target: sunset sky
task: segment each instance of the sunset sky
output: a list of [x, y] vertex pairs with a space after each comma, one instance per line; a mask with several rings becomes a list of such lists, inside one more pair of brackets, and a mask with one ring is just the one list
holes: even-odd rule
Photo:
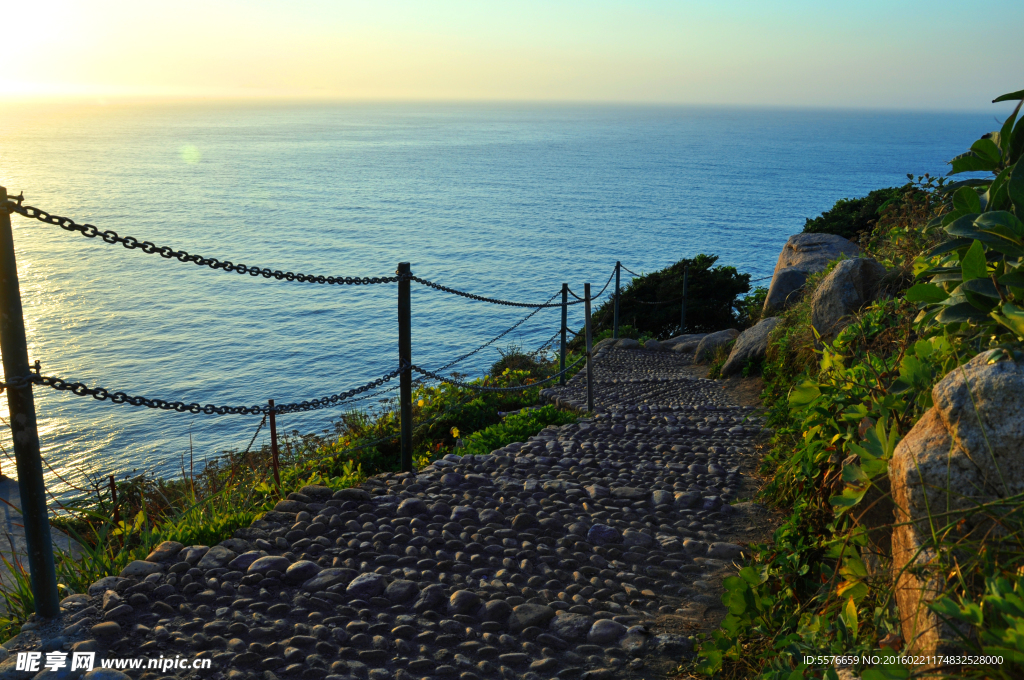
[[994, 95], [1024, 87], [1024, 2], [1004, 0], [947, 1], [892, 0], [743, 2], [739, 0], [689, 1], [491, 1], [179, 0], [172, 2], [109, 0], [4, 0], [2, 16], [6, 29], [0, 41], [0, 96], [332, 98], [362, 100], [517, 100], [942, 109], [985, 108]]

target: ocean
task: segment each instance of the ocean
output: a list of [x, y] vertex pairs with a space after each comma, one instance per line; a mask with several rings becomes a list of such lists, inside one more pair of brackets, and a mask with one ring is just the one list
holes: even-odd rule
[[[948, 160], [998, 124], [993, 114], [567, 105], [207, 103], [163, 104], [0, 104], [0, 184], [33, 206], [127, 236], [232, 262], [325, 276], [389, 276], [406, 260], [415, 275], [475, 294], [531, 303], [547, 300], [566, 282], [580, 292], [585, 281], [603, 287], [617, 259], [634, 272], [650, 272], [697, 253], [710, 253], [756, 278], [770, 276], [783, 242], [838, 199], [905, 182], [907, 173], [944, 174]], [[16, 215], [12, 216], [31, 360], [40, 360], [43, 372], [145, 397], [224, 405], [286, 403], [331, 395], [365, 383], [397, 368], [397, 286], [330, 286], [253, 278], [131, 251]], [[260, 416], [182, 414], [106, 402], [35, 388], [44, 459], [62, 477], [79, 484], [84, 475], [178, 474], [191, 449], [197, 461], [249, 443]], [[412, 361], [429, 369], [438, 367], [493, 337], [530, 311], [464, 299], [412, 284]], [[546, 308], [505, 338], [453, 368], [474, 376], [485, 371], [509, 344], [532, 350], [556, 333], [560, 311]], [[338, 409], [280, 416], [282, 431], [317, 432], [328, 429]], [[15, 477], [9, 429], [2, 427], [2, 473]], [[69, 493], [67, 485], [44, 468], [54, 495]], [[582, 308], [570, 307], [570, 326], [582, 325]]]

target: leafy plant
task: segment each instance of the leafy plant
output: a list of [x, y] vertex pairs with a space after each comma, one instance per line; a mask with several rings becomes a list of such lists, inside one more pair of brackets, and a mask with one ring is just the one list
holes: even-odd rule
[[857, 240], [860, 234], [871, 231], [884, 208], [900, 196], [902, 189], [897, 187], [880, 189], [869, 192], [867, 196], [853, 199], [846, 198], [838, 200], [830, 209], [813, 219], [807, 217], [803, 231], [809, 233], [825, 233], [838, 235], [851, 240]]

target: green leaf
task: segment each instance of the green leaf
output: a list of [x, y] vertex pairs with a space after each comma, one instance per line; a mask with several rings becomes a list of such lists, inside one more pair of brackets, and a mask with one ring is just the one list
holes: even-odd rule
[[988, 278], [988, 274], [983, 245], [976, 239], [961, 261], [961, 268], [964, 281], [979, 278]]
[[1003, 158], [1009, 159], [1011, 152], [1011, 145], [1013, 126], [1019, 109], [1019, 105], [1004, 122], [1000, 130], [1000, 148], [1002, 152]]
[[963, 283], [961, 287], [962, 291], [998, 300], [1000, 297], [998, 292], [990, 279], [971, 279]]
[[992, 315], [995, 320], [1013, 332], [1019, 337], [1024, 337], [1024, 310], [1012, 303], [1006, 301], [998, 312], [993, 312]]
[[878, 665], [872, 668], [866, 669], [863, 671], [861, 676], [862, 680], [907, 680], [910, 676], [910, 670], [899, 664], [894, 665]]
[[839, 616], [845, 626], [850, 633], [853, 639], [856, 640], [858, 633], [858, 615], [856, 605], [852, 597], [851, 597], [841, 611]]
[[972, 244], [973, 239], [961, 238], [955, 238], [939, 244], [928, 251], [923, 257], [930, 258], [968, 247]]
[[963, 187], [954, 193], [953, 198], [953, 205], [956, 210], [966, 213], [981, 213], [981, 207], [980, 200], [976, 191], [968, 187]]
[[793, 388], [789, 397], [789, 404], [791, 408], [798, 408], [808, 405], [817, 399], [821, 393], [816, 383], [812, 381], [807, 380]]
[[[1009, 197], [1019, 215], [1024, 215], [1024, 164], [1017, 162], [1011, 171], [1009, 180], [1006, 185]], [[1022, 130], [1015, 131], [1015, 136], [1022, 135]], [[1017, 123], [1019, 128], [1024, 123], [1024, 118], [1021, 123]]]
[[921, 283], [923, 284], [916, 284], [906, 291], [905, 297], [909, 302], [924, 303], [935, 303], [940, 302], [948, 297], [948, 293], [939, 286], [931, 284]]
[[949, 163], [953, 167], [949, 175], [965, 172], [982, 171], [992, 171], [997, 167], [997, 163], [973, 151], [970, 151], [953, 158]]
[[1009, 211], [997, 210], [984, 213], [977, 217], [974, 222], [975, 227], [1006, 238], [1012, 239], [1019, 243], [1024, 239], [1024, 223]]
[[996, 164], [1000, 163], [1001, 157], [1001, 153], [999, 148], [991, 137], [983, 137], [972, 144], [971, 149], [977, 154], [986, 158]]
[[996, 103], [1004, 101], [1024, 100], [1024, 90], [1019, 90], [1019, 91], [1008, 93], [1000, 96], [993, 100], [992, 99], [992, 103]]
[[987, 317], [976, 309], [973, 305], [968, 302], [964, 302], [943, 309], [936, 317], [936, 321], [942, 324], [961, 323], [968, 323], [966, 322], [979, 323], [984, 321]]
[[1024, 287], [1024, 269], [1010, 272], [998, 278], [998, 282], [1003, 285], [1017, 287]]

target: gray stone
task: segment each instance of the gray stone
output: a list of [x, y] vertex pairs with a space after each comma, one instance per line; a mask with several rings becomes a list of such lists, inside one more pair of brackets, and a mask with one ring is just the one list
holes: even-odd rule
[[205, 553], [196, 566], [201, 569], [210, 569], [224, 567], [230, 562], [238, 556], [235, 552], [221, 545], [217, 545], [212, 547]]
[[644, 349], [650, 351], [662, 351], [666, 348], [661, 343], [654, 339], [650, 339], [645, 342], [643, 346]]
[[738, 337], [739, 331], [735, 329], [728, 329], [709, 334], [699, 342], [695, 350], [693, 362], [698, 363], [703, 363], [709, 360], [718, 348], [726, 345]]
[[548, 626], [552, 633], [559, 637], [569, 641], [584, 639], [587, 635], [593, 624], [591, 617], [579, 614], [560, 612], [550, 621]]
[[512, 613], [509, 618], [508, 626], [514, 632], [519, 632], [526, 628], [534, 626], [540, 627], [548, 623], [549, 620], [555, 616], [555, 610], [545, 605], [526, 603], [514, 607]]
[[233, 570], [245, 571], [256, 561], [262, 557], [268, 556], [265, 551], [257, 550], [249, 551], [239, 555], [228, 564], [228, 567]]
[[585, 489], [590, 498], [595, 500], [608, 497], [610, 493], [608, 488], [604, 486], [594, 484], [585, 487]]
[[946, 375], [932, 390], [933, 405], [898, 444], [888, 466], [895, 516], [887, 519], [896, 525], [892, 532], [893, 573], [899, 575], [895, 588], [906, 651], [916, 654], [941, 654], [954, 647], [955, 632], [943, 625], [927, 605], [941, 594], [946, 578], [938, 569], [931, 543], [931, 513], [954, 512], [941, 518], [942, 525], [953, 525], [961, 515], [965, 521], [958, 529], [957, 540], [970, 541], [974, 535], [990, 540], [1006, 531], [990, 518], [1007, 510], [996, 508], [979, 513], [976, 505], [1024, 493], [1024, 367], [1009, 360], [989, 364], [984, 353]]
[[372, 499], [370, 493], [363, 489], [357, 488], [348, 488], [335, 491], [332, 497], [335, 500], [345, 501], [368, 502]]
[[158, 573], [162, 571], [164, 567], [160, 564], [141, 560], [135, 560], [122, 569], [120, 576], [125, 578], [132, 577], [141, 578], [153, 573]]
[[353, 579], [346, 589], [346, 593], [352, 597], [357, 599], [368, 600], [373, 597], [377, 597], [385, 591], [387, 582], [384, 576], [374, 573], [364, 573]]
[[886, 273], [885, 267], [872, 258], [857, 258], [840, 261], [815, 289], [811, 303], [811, 317], [812, 325], [823, 338], [831, 338], [849, 323], [850, 315], [863, 307], [874, 299], [879, 282]]
[[302, 588], [309, 592], [319, 592], [337, 584], [344, 583], [351, 580], [353, 571], [345, 568], [329, 568], [321, 571], [311, 578], [307, 580], [302, 584]]
[[627, 529], [622, 535], [623, 541], [623, 545], [627, 547], [638, 546], [647, 548], [653, 546], [655, 541], [651, 536], [643, 532], [631, 529]]
[[610, 526], [602, 524], [594, 524], [587, 533], [587, 542], [596, 545], [601, 546], [609, 544], [617, 544], [622, 542], [622, 535], [618, 530]]
[[390, 582], [385, 591], [385, 595], [391, 602], [396, 603], [405, 602], [414, 598], [419, 594], [419, 587], [415, 582], [401, 579]]
[[209, 546], [197, 545], [185, 547], [179, 555], [177, 559], [181, 561], [187, 562], [191, 565], [196, 565], [209, 549]]
[[631, 500], [639, 500], [646, 499], [649, 493], [645, 490], [632, 487], [615, 487], [610, 489], [611, 496], [615, 498]]
[[286, 558], [282, 556], [265, 556], [257, 559], [247, 568], [247, 573], [252, 574], [265, 574], [270, 571], [278, 571], [283, 574], [291, 565], [291, 562]]
[[658, 507], [672, 505], [674, 502], [674, 496], [673, 492], [664, 490], [656, 490], [651, 493], [651, 506]]
[[594, 622], [587, 635], [587, 641], [592, 644], [600, 645], [604, 645], [615, 642], [625, 634], [627, 629], [624, 625], [610, 619], [601, 619]]
[[769, 334], [781, 321], [781, 317], [770, 317], [760, 321], [752, 327], [744, 331], [738, 336], [728, 359], [721, 369], [721, 376], [727, 376], [741, 372], [744, 366], [750, 362], [763, 359], [767, 351]]
[[859, 255], [860, 247], [843, 237], [829, 234], [801, 233], [790, 237], [780, 253], [762, 312], [767, 316], [771, 311], [783, 309], [799, 298], [799, 293], [810, 274], [824, 270], [829, 263], [842, 255], [853, 257]]
[[290, 565], [284, 573], [284, 579], [288, 582], [294, 584], [302, 583], [322, 572], [322, 568], [314, 562], [307, 560], [300, 560]]
[[622, 349], [638, 349], [640, 345], [639, 341], [634, 339], [628, 338], [623, 338], [616, 343], [616, 347]]
[[425, 503], [420, 498], [407, 498], [400, 503], [397, 510], [398, 516], [430, 515]]
[[512, 608], [508, 603], [503, 600], [488, 600], [482, 607], [481, 617], [484, 621], [505, 622], [507, 621], [512, 612]]
[[89, 595], [92, 596], [102, 595], [107, 590], [111, 590], [116, 589], [117, 584], [125, 580], [124, 578], [113, 576], [108, 576], [99, 579], [91, 585], [88, 590]]
[[736, 544], [724, 542], [714, 542], [708, 547], [707, 556], [716, 559], [731, 560], [740, 558], [743, 554], [744, 548]]
[[318, 501], [323, 501], [329, 499], [331, 499], [334, 493], [330, 488], [320, 485], [308, 485], [301, 488], [299, 492], [303, 495], [308, 496]]
[[178, 554], [184, 547], [181, 543], [174, 541], [163, 541], [152, 550], [146, 558], [146, 561], [155, 562], [167, 561], [176, 558]]
[[450, 615], [461, 614], [465, 614], [473, 610], [479, 606], [481, 601], [479, 596], [474, 592], [466, 590], [458, 590], [451, 595], [448, 607], [448, 612]]
[[708, 333], [699, 333], [697, 334], [686, 334], [680, 335], [661, 341], [662, 344], [668, 346], [674, 346], [686, 343], [697, 343], [705, 337]]
[[690, 509], [697, 505], [702, 500], [699, 494], [692, 492], [676, 492], [674, 495], [674, 506], [681, 509]]

